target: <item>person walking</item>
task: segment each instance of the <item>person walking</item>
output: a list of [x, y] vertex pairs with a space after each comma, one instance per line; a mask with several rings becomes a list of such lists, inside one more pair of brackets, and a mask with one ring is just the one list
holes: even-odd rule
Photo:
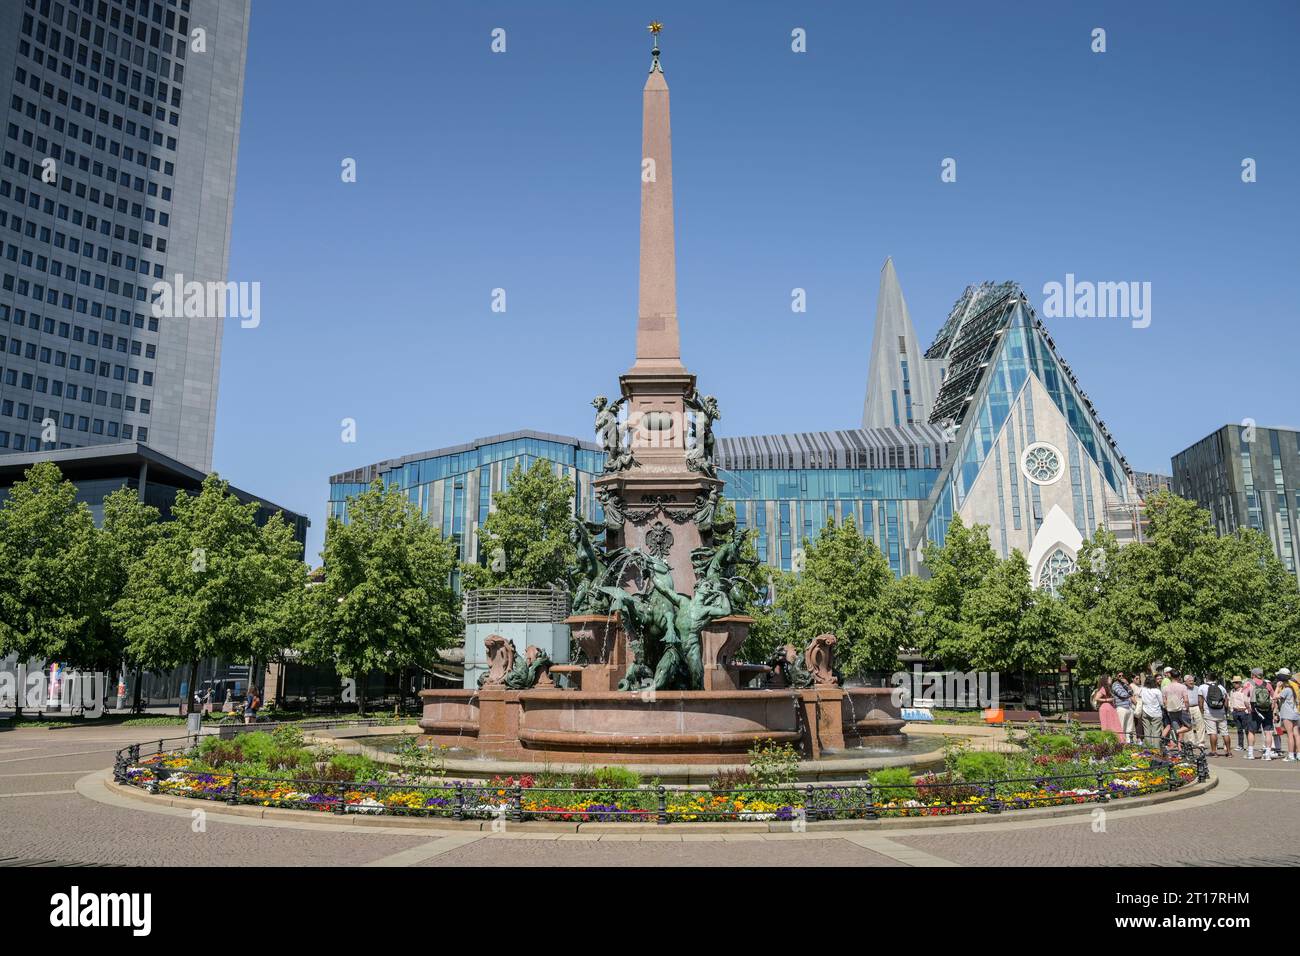
[[1191, 729], [1188, 736], [1195, 746], [1204, 747], [1206, 742], [1206, 729], [1200, 688], [1195, 676], [1190, 673], [1184, 676], [1184, 683], [1188, 692], [1188, 713], [1191, 720]]
[[1128, 682], [1123, 672], [1117, 672], [1111, 684], [1111, 693], [1120, 722], [1124, 742], [1134, 742], [1138, 735], [1135, 729], [1135, 709], [1134, 690]]
[[1140, 694], [1144, 727], [1144, 744], [1151, 748], [1160, 748], [1164, 727], [1164, 718], [1161, 692], [1154, 678], [1148, 678], [1144, 675], [1141, 683]]
[[1245, 683], [1249, 704], [1247, 732], [1248, 749], [1246, 759], [1255, 760], [1256, 738], [1258, 737], [1262, 752], [1262, 758], [1266, 761], [1272, 760], [1274, 756], [1269, 740], [1273, 731], [1273, 696], [1270, 686], [1262, 677], [1262, 668], [1256, 667], [1251, 669], [1251, 676]]
[[255, 689], [250, 684], [250, 689], [246, 698], [244, 716], [244, 724], [253, 724], [256, 720], [257, 712], [261, 705], [260, 697]]
[[1248, 716], [1250, 705], [1249, 695], [1240, 676], [1234, 676], [1231, 681], [1232, 688], [1229, 692], [1229, 709], [1236, 729], [1237, 741], [1236, 750], [1245, 752], [1246, 747], [1246, 739], [1249, 722]]
[[1093, 704], [1098, 712], [1101, 729], [1115, 733], [1118, 739], [1123, 740], [1123, 732], [1119, 717], [1110, 690], [1108, 681], [1104, 674], [1097, 678], [1096, 686], [1091, 696]]
[[1218, 756], [1218, 739], [1222, 737], [1224, 748], [1223, 756], [1232, 757], [1232, 752], [1228, 726], [1228, 715], [1229, 693], [1216, 676], [1210, 675], [1200, 689], [1205, 718], [1205, 726], [1208, 736], [1209, 756]]
[[1182, 679], [1182, 675], [1176, 670], [1172, 670], [1168, 681], [1161, 691], [1164, 708], [1167, 715], [1169, 730], [1169, 742], [1180, 750], [1186, 736], [1191, 730], [1190, 706], [1188, 690]]
[[1278, 709], [1280, 721], [1284, 732], [1287, 755], [1284, 761], [1293, 762], [1300, 761], [1300, 683], [1288, 668], [1282, 668], [1277, 675], [1281, 688], [1278, 695]]

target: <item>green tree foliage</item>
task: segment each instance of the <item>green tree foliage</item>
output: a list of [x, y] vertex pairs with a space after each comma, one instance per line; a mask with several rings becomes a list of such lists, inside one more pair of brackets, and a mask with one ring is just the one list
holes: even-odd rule
[[105, 657], [101, 569], [93, 517], [87, 505], [76, 501], [76, 491], [51, 461], [35, 463], [13, 487], [0, 509], [0, 656], [15, 652], [21, 661], [31, 658], [63, 661], [75, 667], [94, 667]]
[[846, 673], [872, 669], [893, 669], [897, 663], [898, 641], [883, 612], [884, 598], [894, 581], [887, 560], [873, 541], [863, 538], [851, 516], [838, 526], [828, 522], [814, 542], [805, 542], [804, 566], [792, 586], [777, 594], [777, 610], [786, 620], [790, 643], [803, 647], [819, 634], [832, 633], [838, 637], [837, 654], [839, 665]]
[[970, 669], [986, 671], [1039, 671], [1058, 667], [1064, 646], [1064, 624], [1066, 617], [1058, 599], [1049, 591], [1032, 587], [1026, 558], [1014, 548], [1009, 557], [994, 564], [974, 591], [963, 600], [959, 630], [963, 646], [961, 656]]
[[574, 513], [574, 485], [571, 479], [555, 474], [551, 463], [539, 458], [526, 472], [517, 464], [509, 475], [506, 489], [494, 495], [494, 509], [480, 527], [478, 546], [480, 564], [466, 564], [463, 569], [463, 587], [467, 590], [498, 587], [545, 588], [552, 585], [563, 586], [567, 579], [567, 568], [576, 560], [575, 547], [570, 538], [571, 520]]
[[1197, 673], [1243, 671], [1253, 666], [1291, 666], [1300, 632], [1300, 599], [1295, 578], [1277, 559], [1263, 535], [1249, 529], [1221, 538], [1214, 532], [1209, 513], [1189, 500], [1162, 491], [1147, 502], [1148, 529], [1143, 542], [1118, 548], [1104, 532], [1083, 547], [1079, 571], [1066, 578], [1062, 591], [1076, 635], [1071, 642], [1090, 671], [1139, 670], [1159, 658]]
[[100, 616], [104, 632], [101, 643], [107, 649], [106, 664], [111, 667], [126, 657], [127, 639], [123, 630], [114, 620], [111, 609], [125, 594], [132, 566], [141, 559], [162, 533], [158, 509], [140, 501], [137, 491], [125, 486], [105, 496], [103, 503], [103, 522], [99, 531], [100, 597], [104, 611]]
[[348, 501], [349, 523], [330, 517], [322, 556], [325, 581], [308, 589], [313, 622], [303, 646], [310, 660], [334, 663], [341, 675], [360, 678], [377, 669], [393, 672], [406, 667], [431, 667], [438, 650], [460, 640], [461, 630], [457, 599], [450, 581], [458, 557], [455, 542], [444, 539], [400, 490], [376, 480], [368, 490]]
[[277, 602], [292, 600], [295, 587], [301, 586], [301, 576], [293, 565], [301, 565], [299, 548], [282, 517], [276, 516], [262, 529], [256, 524], [256, 503], [241, 504], [229, 491], [228, 485], [214, 474], [206, 477], [198, 495], [178, 493], [168, 522], [130, 570], [124, 593], [113, 609], [114, 622], [124, 632], [129, 658], [148, 669], [158, 670], [189, 663], [191, 690], [199, 660], [213, 655], [246, 660], [254, 654], [259, 639], [268, 629], [263, 617]]
[[959, 515], [954, 515], [946, 534], [943, 547], [927, 542], [923, 552], [923, 561], [930, 575], [914, 596], [922, 615], [914, 630], [918, 651], [940, 660], [947, 666], [963, 670], [968, 669], [973, 638], [963, 623], [963, 611], [966, 603], [997, 565], [998, 559], [989, 542], [987, 526], [977, 525], [967, 528]]

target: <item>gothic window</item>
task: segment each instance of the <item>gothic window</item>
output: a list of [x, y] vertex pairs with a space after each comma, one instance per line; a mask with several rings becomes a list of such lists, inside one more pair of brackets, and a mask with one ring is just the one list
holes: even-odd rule
[[1049, 554], [1040, 567], [1038, 582], [1038, 587], [1047, 589], [1054, 594], [1058, 593], [1060, 585], [1067, 575], [1076, 570], [1077, 566], [1076, 561], [1062, 547], [1058, 546]]

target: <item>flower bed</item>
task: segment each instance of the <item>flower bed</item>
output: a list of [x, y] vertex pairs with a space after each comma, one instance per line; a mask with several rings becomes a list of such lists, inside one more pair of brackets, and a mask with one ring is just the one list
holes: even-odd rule
[[[904, 770], [883, 771], [863, 783], [801, 787], [791, 781], [776, 786], [755, 782], [741, 773], [724, 774], [709, 790], [659, 787], [642, 783], [638, 776], [621, 768], [602, 768], [578, 775], [543, 774], [435, 784], [408, 779], [388, 770], [382, 779], [295, 779], [292, 766], [277, 778], [233, 768], [213, 769], [198, 750], [165, 752], [120, 765], [119, 780], [160, 793], [232, 803], [372, 815], [413, 815], [463, 819], [500, 819], [575, 822], [755, 822], [955, 815], [1098, 802], [1178, 788], [1196, 779], [1198, 770], [1191, 762], [1169, 763], [1153, 752], [1130, 747], [1104, 758], [1085, 752], [1043, 762], [1032, 750], [1007, 762], [995, 754], [955, 754], [951, 771], [914, 778]], [[973, 769], [990, 769], [990, 779], [981, 782], [972, 777]], [[1014, 772], [1028, 768], [1046, 773], [1014, 776]], [[1073, 773], [1052, 773], [1070, 765]], [[370, 769], [358, 763], [354, 774]]]

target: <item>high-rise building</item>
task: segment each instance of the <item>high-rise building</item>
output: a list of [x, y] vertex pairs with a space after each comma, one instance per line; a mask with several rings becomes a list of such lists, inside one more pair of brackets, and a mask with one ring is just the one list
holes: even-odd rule
[[5, 117], [0, 178], [0, 453], [37, 451], [133, 441], [205, 473], [211, 469], [222, 330], [221, 319], [158, 317], [152, 302], [156, 282], [226, 282], [250, 0], [11, 0], [0, 5], [0, 89]]
[[1300, 514], [1300, 430], [1246, 425], [1226, 425], [1172, 457], [1172, 489], [1176, 494], [1196, 501], [1210, 512], [1217, 531], [1224, 536], [1244, 527], [1265, 533], [1286, 569], [1300, 576], [1296, 550], [1297, 519]]

